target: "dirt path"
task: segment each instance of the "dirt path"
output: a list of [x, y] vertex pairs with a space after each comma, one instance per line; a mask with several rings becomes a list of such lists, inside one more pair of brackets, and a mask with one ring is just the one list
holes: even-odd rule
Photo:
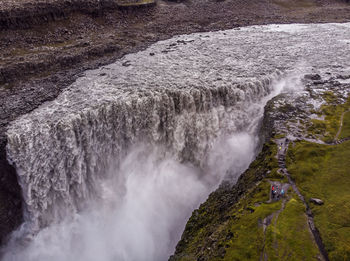
[[[277, 181], [272, 181], [268, 180], [268, 181], [271, 185], [269, 200], [265, 203], [270, 203], [274, 201], [278, 201], [278, 200], [282, 199], [282, 204], [281, 208], [268, 216], [264, 218], [263, 223], [262, 221], [264, 235], [263, 244], [262, 251], [261, 249], [260, 261], [263, 261], [268, 260], [268, 256], [266, 252], [265, 253], [266, 239], [266, 232], [267, 228], [271, 223], [274, 218], [274, 225], [276, 226], [279, 215], [285, 208], [286, 202], [289, 201], [289, 197], [287, 196], [287, 192], [289, 188], [290, 184], [288, 183], [281, 183]], [[272, 187], [278, 187], [280, 192], [282, 189], [286, 192], [285, 193], [284, 197], [280, 198], [274, 198], [272, 194]]]
[[279, 167], [280, 167], [279, 172], [286, 176], [293, 190], [298, 196], [305, 206], [308, 223], [311, 232], [315, 242], [318, 247], [319, 250], [322, 257], [322, 260], [327, 261], [329, 260], [327, 252], [325, 249], [322, 239], [318, 230], [315, 225], [313, 217], [311, 210], [304, 197], [300, 192], [294, 181], [292, 180], [290, 175], [286, 167], [286, 155], [288, 148], [289, 144], [289, 140], [287, 138], [283, 138], [276, 141], [278, 146], [278, 150], [277, 155]]
[[344, 115], [348, 112], [350, 111], [350, 110], [347, 110], [342, 113], [340, 121], [340, 125], [337, 133], [335, 137], [335, 141], [338, 141], [339, 139], [339, 135], [341, 134], [342, 126], [343, 128], [343, 123]]

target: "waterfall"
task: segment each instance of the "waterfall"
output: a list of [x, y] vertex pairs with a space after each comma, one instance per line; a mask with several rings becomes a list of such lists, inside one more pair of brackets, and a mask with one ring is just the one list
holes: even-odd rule
[[[153, 45], [145, 51], [128, 55], [112, 64], [86, 73], [53, 101], [45, 103], [31, 113], [21, 116], [10, 124], [7, 131], [7, 158], [15, 166], [23, 193], [25, 222], [12, 238], [29, 237], [29, 243], [22, 247], [9, 247], [5, 260], [48, 260], [164, 260], [170, 253], [181, 233], [185, 221], [193, 210], [220, 182], [230, 170], [233, 180], [247, 167], [253, 158], [258, 142], [256, 133], [258, 124], [262, 117], [265, 102], [282, 90], [298, 86], [300, 75], [318, 69], [321, 73], [332, 63], [347, 62], [346, 41], [332, 42], [349, 34], [350, 25], [307, 25], [252, 27], [226, 31], [176, 37]], [[296, 78], [285, 78], [293, 68], [301, 68]], [[330, 43], [335, 47], [332, 53], [327, 49]], [[319, 36], [326, 34], [325, 38], [320, 41]]]
[[[179, 161], [189, 161], [197, 165], [202, 166], [216, 137], [244, 130], [260, 110], [252, 105], [271, 92], [271, 80], [267, 78], [260, 82], [243, 86], [234, 84], [230, 87], [218, 88], [192, 88], [188, 90], [167, 90], [137, 91], [133, 94], [120, 96], [109, 96], [110, 101], [101, 100], [98, 105], [75, 111], [56, 121], [48, 122], [51, 114], [50, 105], [62, 109], [70, 93], [64, 93], [52, 104], [47, 104], [29, 118], [25, 117], [13, 123], [8, 130], [8, 159], [15, 164], [26, 205], [26, 215], [37, 228], [48, 225], [54, 220], [60, 220], [69, 213], [82, 209], [84, 203], [96, 197], [99, 191], [97, 180], [107, 173], [107, 168], [124, 156], [129, 146], [138, 142], [148, 142], [166, 147], [168, 152], [174, 154]], [[18, 132], [19, 128], [29, 132]]]

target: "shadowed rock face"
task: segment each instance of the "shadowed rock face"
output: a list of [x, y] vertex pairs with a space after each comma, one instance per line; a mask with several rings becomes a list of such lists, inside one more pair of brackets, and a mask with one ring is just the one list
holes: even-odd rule
[[1, 179], [0, 186], [0, 199], [1, 203], [0, 208], [0, 214], [2, 218], [0, 224], [0, 244], [3, 244], [4, 236], [8, 234], [14, 230], [22, 221], [22, 203], [21, 190], [18, 184], [16, 170], [10, 165], [8, 163], [6, 159], [6, 155], [4, 149], [0, 153], [0, 175]]
[[46, 1], [30, 1], [4, 0], [0, 9], [0, 29], [28, 28], [33, 25], [39, 24], [66, 18], [71, 12], [78, 12], [96, 15], [107, 9], [113, 9], [118, 8], [117, 1], [109, 0], [98, 1], [94, 0], [83, 1], [79, 0], [61, 1], [52, 0]]

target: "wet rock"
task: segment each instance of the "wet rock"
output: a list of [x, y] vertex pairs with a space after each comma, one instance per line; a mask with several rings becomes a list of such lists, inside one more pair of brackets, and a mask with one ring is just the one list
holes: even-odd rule
[[313, 82], [316, 86], [317, 85], [325, 84], [326, 82], [327, 81], [320, 80], [316, 80]]
[[125, 61], [127, 62], [122, 63], [122, 67], [123, 66], [127, 67], [131, 65], [130, 61]]
[[315, 204], [318, 205], [323, 205], [324, 203], [321, 199], [315, 198], [310, 198], [310, 202]]
[[309, 79], [314, 81], [318, 80], [321, 80], [321, 76], [318, 74], [308, 74], [304, 76], [305, 79]]
[[340, 74], [339, 76], [338, 74], [336, 78], [338, 79], [345, 80], [350, 79], [350, 74]]

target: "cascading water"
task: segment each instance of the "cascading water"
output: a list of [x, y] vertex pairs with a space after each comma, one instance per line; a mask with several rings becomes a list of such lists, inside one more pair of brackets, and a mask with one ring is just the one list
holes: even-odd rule
[[[172, 252], [190, 213], [216, 187], [229, 171], [233, 180], [248, 166], [255, 154], [258, 142], [256, 133], [265, 102], [283, 89], [293, 88], [298, 85], [295, 77], [283, 78], [292, 68], [301, 68], [302, 74], [314, 70], [323, 71], [333, 64], [349, 65], [346, 48], [350, 40], [350, 24], [334, 25], [289, 25], [243, 28], [239, 30], [182, 36], [155, 44], [145, 51], [125, 56], [122, 60], [97, 70], [89, 71], [55, 100], [42, 105], [36, 110], [19, 118], [10, 124], [7, 132], [8, 142], [8, 159], [16, 167], [25, 205], [25, 221], [5, 250], [4, 260], [136, 260], [165, 260]], [[29, 243], [17, 242], [27, 236]]]

